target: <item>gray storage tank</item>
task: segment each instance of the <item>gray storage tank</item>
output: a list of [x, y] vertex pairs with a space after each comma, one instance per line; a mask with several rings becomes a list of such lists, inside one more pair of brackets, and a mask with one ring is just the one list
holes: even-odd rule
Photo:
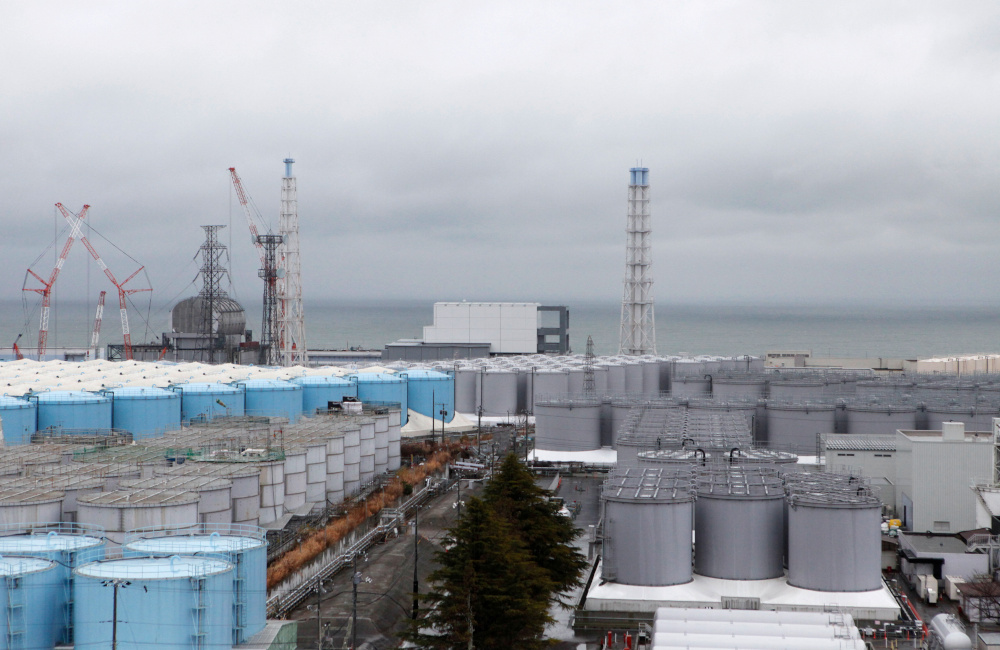
[[671, 381], [671, 395], [679, 398], [702, 397], [711, 396], [713, 384], [712, 378], [708, 376], [695, 376], [686, 375], [673, 377]]
[[695, 510], [695, 573], [709, 577], [733, 580], [757, 580], [774, 578], [783, 576], [783, 545], [784, 487], [776, 471], [768, 468], [734, 466], [700, 471], [697, 480], [697, 498]]
[[847, 432], [851, 434], [893, 434], [898, 430], [912, 430], [916, 428], [917, 407], [911, 404], [901, 403], [884, 403], [873, 401], [860, 401], [847, 404]]
[[826, 403], [784, 403], [768, 400], [766, 405], [767, 417], [767, 438], [769, 446], [798, 454], [811, 456], [816, 454], [817, 444], [817, 434], [830, 433], [835, 432], [835, 421], [836, 409], [835, 405]]
[[580, 395], [571, 398], [553, 399], [538, 402], [535, 406], [536, 430], [535, 446], [539, 449], [558, 451], [585, 451], [601, 449], [601, 401], [596, 398], [590, 398]]
[[692, 578], [691, 562], [692, 552], [692, 509], [694, 496], [689, 472], [654, 469], [628, 469], [614, 471], [604, 485], [602, 495], [605, 513], [605, 533], [602, 575], [604, 579], [623, 584], [651, 586], [666, 586], [690, 582]]
[[788, 528], [788, 584], [799, 588], [831, 592], [857, 592], [881, 589], [881, 502], [865, 488], [860, 486], [854, 490], [837, 490], [795, 491], [789, 497]]
[[483, 415], [492, 417], [499, 416], [515, 415], [517, 411], [517, 376], [513, 371], [499, 368], [485, 370], [477, 375], [476, 397], [477, 401], [477, 407], [481, 405]]
[[767, 384], [763, 376], [747, 375], [739, 376], [721, 376], [713, 378], [712, 387], [712, 397], [719, 400], [738, 400], [757, 399], [765, 396]]

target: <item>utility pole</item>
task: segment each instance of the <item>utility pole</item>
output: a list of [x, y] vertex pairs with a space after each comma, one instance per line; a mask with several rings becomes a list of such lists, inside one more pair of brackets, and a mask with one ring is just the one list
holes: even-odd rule
[[321, 607], [322, 581], [321, 574], [317, 574], [316, 591], [317, 596], [316, 607], [317, 642], [317, 650], [322, 650], [322, 626]]
[[411, 619], [416, 620], [418, 614], [419, 602], [419, 583], [418, 570], [419, 548], [419, 533], [418, 520], [419, 506], [414, 512], [414, 560], [413, 583], [413, 598]]
[[357, 556], [355, 555], [353, 559], [353, 567], [354, 573], [352, 578], [353, 590], [353, 605], [352, 628], [352, 650], [357, 650], [357, 603], [358, 585], [361, 580], [361, 574], [357, 570]]
[[446, 405], [445, 401], [439, 404], [443, 407], [439, 412], [442, 417], [442, 426], [441, 430], [442, 434], [442, 447], [444, 447], [446, 443], [445, 434], [445, 422], [448, 412], [446, 408], [444, 408]]
[[119, 587], [124, 588], [129, 586], [132, 582], [119, 578], [101, 581], [104, 587], [113, 586], [113, 614], [112, 621], [113, 625], [112, 630], [112, 650], [118, 650], [117, 639], [117, 621], [118, 591]]

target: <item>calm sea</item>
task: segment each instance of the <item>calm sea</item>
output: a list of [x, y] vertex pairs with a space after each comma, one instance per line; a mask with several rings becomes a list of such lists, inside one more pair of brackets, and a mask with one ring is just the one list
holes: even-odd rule
[[[665, 354], [757, 354], [776, 349], [805, 349], [818, 356], [873, 356], [919, 358], [942, 355], [1000, 352], [1000, 307], [954, 307], [890, 308], [834, 306], [788, 306], [678, 305], [658, 304], [656, 316], [658, 352]], [[307, 339], [310, 348], [382, 348], [388, 341], [422, 337], [422, 327], [432, 323], [431, 301], [348, 302], [306, 303]], [[620, 306], [616, 303], [569, 302], [571, 342], [574, 352], [583, 353], [588, 335], [593, 337], [597, 354], [617, 353]], [[51, 316], [49, 346], [87, 346], [94, 319], [94, 304], [57, 303]], [[9, 347], [18, 334], [24, 332], [22, 343], [33, 348], [37, 339], [38, 307], [14, 301], [0, 304], [0, 347]], [[168, 322], [166, 308], [153, 308], [147, 312], [129, 311], [133, 341], [158, 341]], [[102, 327], [102, 344], [122, 340], [117, 305], [109, 302]], [[250, 313], [248, 326], [256, 332], [260, 330], [260, 310]]]

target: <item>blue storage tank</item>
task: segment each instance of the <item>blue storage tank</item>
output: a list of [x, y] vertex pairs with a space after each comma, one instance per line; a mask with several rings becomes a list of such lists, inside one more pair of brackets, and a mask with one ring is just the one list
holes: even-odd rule
[[400, 404], [402, 425], [407, 423], [407, 375], [403, 373], [396, 374], [378, 373], [360, 373], [356, 375], [358, 388], [358, 398], [363, 402], [388, 402]]
[[409, 408], [426, 416], [440, 419], [439, 411], [443, 408], [448, 412], [447, 421], [453, 420], [455, 408], [454, 399], [455, 385], [453, 376], [446, 373], [430, 370], [411, 369], [407, 371], [407, 403]]
[[307, 376], [291, 379], [293, 383], [301, 386], [303, 390], [302, 401], [302, 411], [305, 416], [310, 417], [315, 415], [317, 409], [327, 409], [329, 402], [341, 402], [345, 396], [352, 397], [357, 397], [357, 386], [354, 378], [346, 378], [331, 376]]
[[244, 416], [245, 402], [244, 391], [242, 387], [218, 383], [189, 383], [175, 385], [170, 388], [181, 394], [181, 420], [186, 423], [192, 420], [205, 419], [211, 419], [222, 416]]
[[86, 564], [74, 570], [74, 626], [76, 650], [105, 650], [111, 647], [113, 624], [113, 600], [116, 586], [104, 584], [112, 580], [128, 581], [128, 586], [118, 586], [117, 642], [119, 650], [145, 650], [151, 648], [201, 648], [205, 650], [232, 650], [233, 590], [234, 566], [221, 558], [185, 556], [157, 557], [126, 558]]
[[83, 391], [52, 391], [35, 394], [30, 398], [37, 402], [37, 428], [41, 430], [51, 427], [60, 427], [66, 429], [112, 429], [112, 406], [110, 397]]
[[3, 439], [6, 445], [30, 444], [30, 435], [36, 431], [37, 417], [37, 406], [34, 402], [4, 395], [0, 397], [0, 423], [3, 429]]
[[[234, 614], [232, 644], [242, 644], [266, 626], [267, 574], [267, 544], [265, 531], [256, 527], [244, 526], [226, 526], [222, 533], [218, 532], [186, 535], [168, 535], [163, 531], [132, 533], [126, 538], [123, 550], [124, 557], [186, 555], [207, 555], [211, 557], [223, 557], [235, 566], [233, 602]], [[132, 534], [139, 534], [139, 538], [131, 539]]]
[[270, 379], [249, 379], [236, 382], [245, 389], [246, 396], [245, 403], [245, 410], [248, 415], [273, 416], [287, 417], [290, 423], [294, 423], [302, 413], [303, 407], [303, 387], [289, 381]]
[[60, 588], [59, 601], [60, 610], [56, 614], [54, 624], [57, 628], [56, 639], [59, 644], [69, 645], [73, 643], [71, 606], [73, 569], [83, 564], [103, 559], [105, 555], [105, 540], [97, 535], [101, 535], [103, 531], [95, 527], [90, 534], [85, 534], [83, 527], [75, 527], [75, 532], [68, 533], [55, 530], [39, 533], [9, 535], [0, 537], [0, 557], [16, 556], [30, 556], [56, 561], [55, 571], [58, 576]]
[[3, 581], [3, 588], [0, 592], [0, 608], [6, 619], [5, 628], [0, 635], [0, 650], [51, 650], [59, 639], [60, 628], [59, 623], [61, 614], [66, 605], [66, 597], [55, 562], [44, 558], [17, 556], [0, 556], [0, 577]]
[[131, 432], [135, 440], [161, 436], [166, 432], [179, 429], [181, 425], [181, 396], [178, 392], [152, 387], [116, 387], [102, 392], [112, 396], [113, 427]]

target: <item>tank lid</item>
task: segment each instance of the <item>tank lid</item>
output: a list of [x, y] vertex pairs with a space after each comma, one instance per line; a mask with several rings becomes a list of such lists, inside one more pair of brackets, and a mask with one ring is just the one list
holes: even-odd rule
[[690, 471], [682, 469], [641, 469], [629, 468], [616, 470], [604, 483], [602, 494], [603, 498], [608, 501], [648, 503], [690, 502], [694, 497], [692, 480]]
[[83, 391], [50, 391], [38, 393], [32, 397], [40, 402], [55, 403], [77, 403], [86, 402], [105, 403], [111, 400], [106, 396]]
[[56, 566], [55, 562], [43, 558], [10, 556], [5, 556], [0, 557], [0, 575], [7, 576], [16, 576], [48, 570]]
[[123, 507], [156, 507], [168, 505], [182, 505], [192, 503], [197, 503], [200, 499], [200, 495], [194, 492], [175, 490], [149, 489], [142, 489], [138, 490], [123, 490], [85, 495], [78, 498], [78, 502], [92, 506]]
[[219, 383], [186, 383], [184, 384], [176, 384], [173, 388], [182, 392], [201, 393], [218, 393], [231, 394], [243, 392], [242, 388], [237, 386]]
[[231, 552], [242, 551], [261, 547], [266, 545], [266, 541], [249, 537], [230, 535], [209, 534], [207, 535], [178, 535], [146, 538], [128, 542], [125, 548], [135, 551], [156, 554], [166, 553], [177, 554], [212, 552]]
[[85, 535], [77, 535], [52, 533], [54, 534], [36, 534], [14, 535], [0, 537], [0, 555], [15, 554], [19, 552], [32, 552], [54, 550], [73, 550], [99, 546], [104, 543], [102, 539]]
[[248, 379], [235, 382], [249, 390], [261, 389], [271, 391], [290, 391], [301, 390], [301, 385], [288, 381], [276, 379]]
[[101, 579], [123, 578], [136, 580], [179, 579], [216, 575], [231, 570], [233, 566], [229, 561], [201, 556], [186, 556], [174, 555], [169, 557], [147, 557], [107, 560], [85, 564], [73, 572], [80, 576]]

